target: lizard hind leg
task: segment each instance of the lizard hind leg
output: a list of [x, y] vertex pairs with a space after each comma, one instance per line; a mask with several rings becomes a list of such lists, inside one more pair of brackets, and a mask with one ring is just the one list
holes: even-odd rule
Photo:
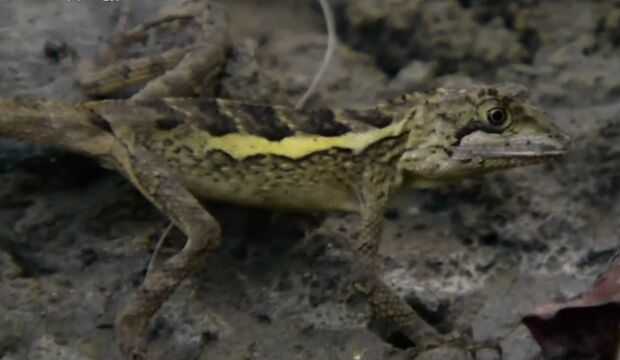
[[145, 334], [149, 321], [180, 283], [198, 267], [209, 253], [219, 246], [220, 238], [220, 227], [216, 221], [189, 192], [148, 150], [138, 145], [127, 147], [128, 153], [123, 162], [124, 169], [130, 180], [142, 193], [174, 222], [188, 237], [186, 244], [180, 251], [149, 272], [140, 287], [134, 291], [127, 304], [119, 314], [115, 326], [119, 343], [123, 356], [128, 359], [144, 358], [146, 354]]
[[[217, 43], [206, 38], [219, 33], [213, 28], [226, 25], [223, 20], [218, 22], [214, 17], [224, 17], [219, 11], [212, 11], [210, 1], [205, 4], [186, 6], [178, 11], [165, 13], [155, 19], [126, 30], [129, 13], [129, 5], [123, 5], [120, 12], [117, 32], [101, 45], [92, 57], [82, 60], [78, 65], [75, 76], [76, 83], [87, 96], [96, 98], [108, 96], [147, 82], [173, 69], [190, 53], [202, 49], [204, 44]], [[133, 57], [128, 55], [135, 50], [144, 54]]]

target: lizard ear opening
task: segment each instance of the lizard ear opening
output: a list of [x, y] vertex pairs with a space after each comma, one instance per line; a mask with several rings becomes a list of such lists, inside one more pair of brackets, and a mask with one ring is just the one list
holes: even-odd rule
[[431, 146], [429, 147], [423, 147], [408, 151], [403, 154], [399, 160], [398, 167], [400, 177], [405, 186], [412, 186], [420, 187], [424, 181], [423, 187], [428, 187], [432, 182], [436, 185], [442, 184], [442, 179], [452, 177], [453, 165], [449, 153], [443, 147], [437, 146]]

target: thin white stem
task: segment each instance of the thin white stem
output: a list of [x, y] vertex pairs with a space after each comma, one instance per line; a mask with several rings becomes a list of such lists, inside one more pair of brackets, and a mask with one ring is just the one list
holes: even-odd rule
[[295, 109], [299, 109], [303, 108], [307, 100], [314, 92], [321, 79], [322, 79], [329, 65], [336, 47], [337, 38], [334, 15], [327, 0], [318, 0], [323, 12], [326, 24], [328, 37], [327, 46], [321, 65], [314, 78], [310, 86], [298, 101], [295, 106]]
[[155, 248], [148, 265], [147, 270], [146, 277], [147, 279], [152, 272], [155, 265], [156, 260], [157, 256], [161, 249], [164, 243], [164, 241], [173, 227], [173, 222], [170, 222], [160, 237], [157, 243]]

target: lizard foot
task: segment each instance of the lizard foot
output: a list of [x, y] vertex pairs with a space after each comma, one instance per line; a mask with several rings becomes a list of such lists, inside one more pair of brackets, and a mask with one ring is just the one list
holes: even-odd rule
[[146, 346], [145, 342], [142, 336], [130, 335], [131, 334], [126, 334], [121, 337], [120, 336], [118, 340], [121, 353], [123, 359], [128, 360], [143, 360], [147, 359], [147, 355]]
[[116, 334], [119, 348], [123, 359], [128, 360], [140, 360], [147, 359], [147, 349], [146, 340], [144, 336], [143, 326], [137, 326], [137, 322], [129, 316], [121, 315], [117, 321], [116, 326], [117, 331]]
[[477, 359], [477, 355], [482, 352], [490, 352], [496, 354], [491, 358], [499, 360], [502, 359], [503, 353], [499, 342], [495, 341], [474, 341], [468, 337], [465, 337], [459, 334], [452, 334], [444, 336], [434, 334], [429, 336], [419, 337], [414, 350], [415, 360], [438, 359]]

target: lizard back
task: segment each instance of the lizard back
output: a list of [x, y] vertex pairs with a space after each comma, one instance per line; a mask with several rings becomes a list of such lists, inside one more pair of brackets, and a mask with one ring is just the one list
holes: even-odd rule
[[402, 151], [406, 136], [402, 121], [397, 121], [395, 116], [378, 108], [367, 110], [296, 110], [288, 107], [260, 105], [220, 99], [173, 99], [160, 100], [138, 105], [115, 102], [97, 102], [96, 111], [118, 131], [131, 132], [131, 138], [165, 160], [167, 164], [195, 194], [201, 197], [245, 205], [302, 210], [330, 210], [357, 211], [359, 207], [356, 183], [372, 162], [394, 161]]

